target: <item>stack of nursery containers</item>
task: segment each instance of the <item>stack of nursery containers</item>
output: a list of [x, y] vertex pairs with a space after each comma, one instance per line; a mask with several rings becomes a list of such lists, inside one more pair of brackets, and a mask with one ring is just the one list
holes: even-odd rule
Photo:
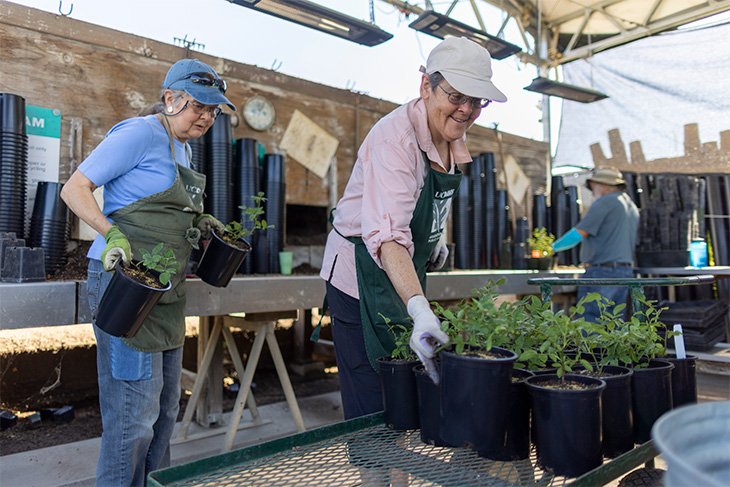
[[[393, 326], [395, 347], [391, 355], [378, 360], [383, 388], [384, 415], [386, 426], [398, 430], [419, 429], [422, 442], [435, 446], [473, 449], [484, 458], [501, 461], [528, 459], [532, 443], [536, 448], [538, 466], [559, 476], [577, 477], [601, 465], [604, 457], [613, 458], [649, 440], [652, 424], [665, 412], [679, 405], [697, 401], [693, 357], [679, 359], [665, 355], [665, 345], [658, 331], [664, 325], [659, 321], [660, 313], [649, 300], [630, 319], [624, 318], [624, 305], [615, 306], [598, 294], [591, 294], [569, 310], [553, 311], [550, 304], [532, 296], [516, 302], [496, 303], [495, 284], [490, 284], [453, 308], [435, 307], [442, 320], [442, 328], [449, 336], [450, 344], [442, 349], [434, 362], [440, 381], [436, 384], [408, 347], [410, 329], [400, 324]], [[602, 313], [597, 323], [586, 322], [581, 316], [584, 306], [595, 301]]]

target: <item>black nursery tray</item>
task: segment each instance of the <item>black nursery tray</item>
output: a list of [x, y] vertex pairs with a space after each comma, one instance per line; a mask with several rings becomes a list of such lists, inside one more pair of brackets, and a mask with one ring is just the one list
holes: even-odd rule
[[441, 448], [421, 443], [419, 430], [395, 431], [384, 427], [382, 412], [360, 418], [343, 422], [190, 463], [153, 472], [148, 476], [148, 486], [218, 486], [223, 485], [318, 486], [366, 485], [368, 480], [386, 486], [389, 479], [398, 484], [397, 478], [411, 486], [507, 486], [527, 485], [534, 486], [587, 486], [604, 485], [656, 456], [652, 442], [648, 442], [576, 479], [555, 476], [537, 467], [534, 449], [529, 459], [511, 462], [498, 462], [481, 458], [473, 451], [461, 448]]

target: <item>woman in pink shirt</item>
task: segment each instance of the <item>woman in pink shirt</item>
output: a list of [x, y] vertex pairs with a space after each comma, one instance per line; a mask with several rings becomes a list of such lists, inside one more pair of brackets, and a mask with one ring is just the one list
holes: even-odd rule
[[384, 322], [383, 315], [394, 323], [413, 324], [410, 345], [436, 382], [438, 378], [433, 362], [435, 346], [448, 340], [424, 295], [426, 267], [441, 268], [449, 253], [442, 234], [453, 196], [462, 177], [455, 165], [472, 161], [464, 139], [466, 131], [489, 103], [506, 101], [506, 96], [492, 84], [491, 57], [486, 49], [465, 38], [448, 38], [437, 45], [429, 55], [420, 86], [420, 97], [398, 108], [379, 121], [368, 134], [361, 147], [351, 177], [334, 213], [333, 229], [328, 238], [321, 275], [327, 282], [327, 299], [330, 307], [345, 419], [349, 419], [382, 410], [382, 398], [376, 364], [378, 358], [389, 355], [394, 347], [393, 335]]

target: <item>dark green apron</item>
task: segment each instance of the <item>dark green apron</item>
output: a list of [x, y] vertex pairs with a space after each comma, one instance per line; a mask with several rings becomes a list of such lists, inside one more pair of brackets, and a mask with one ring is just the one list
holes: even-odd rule
[[111, 218], [129, 240], [133, 254], [139, 256], [143, 249], [150, 250], [160, 242], [173, 250], [179, 266], [177, 273], [171, 279], [172, 289], [164, 294], [160, 301], [152, 310], [135, 336], [124, 340], [126, 344], [135, 349], [148, 352], [155, 352], [177, 348], [183, 345], [185, 334], [184, 318], [185, 298], [185, 275], [191, 248], [196, 247], [200, 234], [199, 230], [193, 227], [193, 218], [203, 211], [203, 190], [205, 186], [205, 176], [178, 164], [176, 160], [174, 146], [169, 124], [166, 118], [158, 116], [166, 130], [169, 139], [171, 155], [177, 171], [176, 178], [171, 187], [163, 191], [138, 200], [112, 213]]
[[[377, 371], [377, 359], [389, 355], [395, 347], [393, 334], [380, 314], [386, 317], [394, 324], [400, 323], [408, 326], [412, 326], [406, 307], [398, 295], [385, 271], [375, 263], [361, 237], [346, 237], [354, 244], [361, 319], [366, 350], [371, 366]], [[430, 257], [443, 231], [448, 213], [449, 203], [459, 186], [462, 174], [457, 169], [454, 174], [442, 173], [432, 168], [426, 153], [422, 152], [423, 158], [429, 169], [410, 223], [410, 227], [414, 249], [413, 261], [422, 289], [426, 291], [426, 268]]]

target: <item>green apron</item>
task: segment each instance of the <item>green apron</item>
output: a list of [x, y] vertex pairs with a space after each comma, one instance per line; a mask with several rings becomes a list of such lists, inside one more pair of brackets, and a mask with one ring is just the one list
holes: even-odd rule
[[164, 294], [160, 301], [152, 310], [135, 336], [123, 339], [128, 346], [141, 351], [154, 352], [177, 348], [183, 345], [185, 334], [184, 318], [185, 298], [185, 276], [188, 260], [193, 247], [197, 248], [200, 231], [193, 227], [193, 218], [203, 211], [203, 190], [205, 186], [205, 176], [178, 164], [176, 160], [173, 140], [167, 118], [158, 116], [168, 135], [172, 159], [176, 167], [176, 178], [171, 187], [163, 191], [138, 200], [112, 213], [111, 218], [129, 240], [133, 254], [139, 255], [143, 249], [150, 250], [160, 242], [172, 249], [179, 266], [177, 273], [171, 279], [172, 289]]
[[[378, 371], [377, 359], [389, 355], [395, 347], [393, 334], [381, 315], [385, 316], [394, 324], [402, 324], [409, 326], [411, 321], [405, 305], [398, 295], [385, 271], [375, 263], [361, 237], [348, 237], [355, 245], [355, 256], [361, 319], [366, 350], [370, 363], [374, 370]], [[461, 174], [457, 168], [454, 174], [442, 173], [432, 168], [425, 152], [421, 152], [429, 170], [411, 220], [410, 227], [414, 249], [413, 261], [422, 289], [426, 291], [426, 270], [429, 259], [440, 238], [445, 225], [450, 201], [461, 183]]]

